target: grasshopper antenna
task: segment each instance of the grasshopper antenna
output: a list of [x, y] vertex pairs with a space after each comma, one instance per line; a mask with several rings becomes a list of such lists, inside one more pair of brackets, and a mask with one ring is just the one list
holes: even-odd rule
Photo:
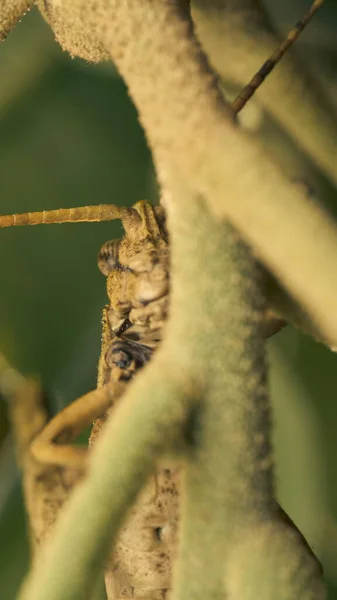
[[97, 205], [73, 208], [51, 210], [38, 212], [32, 212], [0, 216], [0, 228], [15, 226], [64, 223], [85, 222], [99, 222], [117, 219], [121, 219], [124, 225], [127, 225], [140, 220], [139, 214], [135, 209], [122, 207], [110, 204]]
[[235, 99], [232, 104], [233, 111], [237, 114], [245, 105], [265, 79], [271, 72], [287, 51], [297, 39], [315, 14], [322, 5], [325, 0], [315, 0], [307, 14], [302, 19], [296, 23], [295, 27], [290, 31], [286, 38], [275, 51], [254, 76], [248, 85], [247, 84]]

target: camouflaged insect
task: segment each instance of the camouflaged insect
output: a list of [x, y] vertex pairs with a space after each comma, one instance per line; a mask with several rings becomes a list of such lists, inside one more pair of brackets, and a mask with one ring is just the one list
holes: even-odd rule
[[[163, 212], [160, 207], [154, 207], [146, 202], [140, 202], [134, 206], [141, 217], [138, 226], [132, 229], [132, 235], [126, 234], [123, 239], [110, 241], [104, 244], [99, 254], [98, 263], [100, 269], [107, 278], [107, 291], [110, 304], [103, 309], [103, 330], [101, 355], [99, 363], [98, 386], [102, 386], [111, 381], [130, 381], [140, 368], [148, 362], [161, 340], [168, 311], [169, 276], [169, 247]], [[122, 527], [117, 541], [106, 565], [106, 588], [109, 600], [139, 596], [154, 600], [166, 598], [171, 585], [172, 575], [172, 562], [176, 543], [179, 508], [179, 466], [159, 466], [144, 488]], [[107, 415], [95, 422], [91, 437], [91, 445], [100, 433]]]

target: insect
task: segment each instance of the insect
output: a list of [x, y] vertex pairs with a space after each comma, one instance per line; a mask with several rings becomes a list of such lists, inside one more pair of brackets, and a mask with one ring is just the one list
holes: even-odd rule
[[[169, 247], [163, 207], [154, 207], [147, 202], [139, 202], [131, 209], [121, 209], [117, 207], [94, 207], [69, 211], [65, 210], [5, 218], [7, 224], [39, 223], [57, 220], [82, 220], [84, 213], [87, 218], [120, 217], [125, 229], [125, 236], [120, 240], [110, 240], [102, 246], [98, 259], [98, 266], [107, 279], [108, 304], [103, 310], [102, 344], [98, 372], [98, 390], [112, 384], [116, 392], [111, 401], [100, 403], [95, 394], [88, 410], [88, 394], [56, 416], [32, 441], [30, 448], [34, 463], [33, 478], [36, 483], [36, 461], [43, 470], [43, 475], [48, 484], [43, 490], [39, 489], [40, 509], [36, 516], [36, 503], [30, 502], [39, 543], [44, 540], [56, 518], [60, 505], [64, 504], [72, 484], [78, 481], [85, 466], [85, 455], [81, 449], [67, 444], [86, 425], [95, 420], [89, 444], [94, 444], [114, 402], [139, 370], [149, 361], [161, 340], [168, 309], [169, 287]], [[108, 598], [132, 597], [134, 589], [148, 590], [152, 598], [164, 598], [170, 586], [172, 557], [178, 521], [178, 498], [179, 468], [165, 465], [157, 469], [145, 488], [120, 533], [119, 539], [106, 569], [106, 586]]]
[[[169, 256], [167, 234], [162, 210], [142, 201], [134, 206], [140, 217], [140, 221], [132, 227], [132, 239], [126, 225], [126, 236], [120, 241], [110, 241], [104, 244], [99, 254], [98, 264], [100, 269], [107, 278], [107, 290], [110, 303], [103, 311], [103, 327], [102, 350], [99, 364], [98, 387], [112, 381], [130, 381], [137, 371], [145, 365], [160, 342], [168, 310], [169, 274]], [[109, 566], [106, 570], [106, 587], [108, 598], [134, 596], [134, 589], [146, 590], [154, 598], [164, 598], [171, 584], [171, 556], [174, 550], [178, 513], [178, 471], [167, 467], [158, 469], [145, 488], [120, 533], [117, 544], [110, 558]], [[96, 420], [91, 437], [91, 443], [98, 436], [105, 418]]]

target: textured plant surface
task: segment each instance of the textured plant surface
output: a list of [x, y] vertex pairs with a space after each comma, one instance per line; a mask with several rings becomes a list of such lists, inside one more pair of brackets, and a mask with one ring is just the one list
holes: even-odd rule
[[[89, 457], [86, 476], [78, 482], [49, 540], [20, 593], [20, 600], [78, 600], [99, 594], [97, 583], [103, 564], [127, 512], [160, 459], [177, 462], [182, 468], [181, 530], [173, 581], [172, 599], [288, 600], [325, 598], [325, 590], [320, 567], [306, 543], [276, 503], [271, 448], [271, 421], [265, 355], [265, 307], [276, 309], [332, 347], [337, 343], [337, 322], [335, 318], [337, 227], [318, 201], [308, 197], [306, 188], [287, 177], [286, 167], [275, 161], [256, 139], [238, 127], [234, 109], [223, 97], [214, 68], [221, 77], [241, 84], [247, 82], [273, 48], [274, 35], [257, 2], [192, 1], [190, 19], [189, 2], [175, 0], [133, 0], [117, 1], [52, 0], [37, 3], [62, 47], [72, 55], [96, 62], [111, 58], [127, 84], [151, 148], [166, 211], [170, 245], [170, 293], [169, 316], [161, 346], [142, 373], [131, 382], [112, 411]], [[315, 89], [313, 81], [290, 59], [286, 59], [277, 76], [266, 83], [265, 107], [334, 184], [336, 180], [337, 131], [334, 109]], [[0, 22], [5, 35], [30, 3], [18, 3], [17, 10], [0, 7]], [[109, 405], [109, 384], [96, 392], [105, 407]], [[149, 598], [159, 598], [160, 590], [144, 586], [142, 593]], [[301, 102], [301, 118], [293, 119], [294, 109]], [[256, 69], [248, 60], [254, 56]]]

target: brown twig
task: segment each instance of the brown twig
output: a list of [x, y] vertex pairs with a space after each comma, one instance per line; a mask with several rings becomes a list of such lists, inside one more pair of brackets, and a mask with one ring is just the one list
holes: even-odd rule
[[295, 26], [288, 34], [286, 38], [269, 58], [262, 66], [247, 85], [242, 90], [232, 103], [232, 107], [235, 113], [239, 113], [260, 86], [282, 58], [289, 48], [293, 45], [312, 18], [323, 4], [325, 0], [315, 0], [308, 12], [302, 19], [297, 22]]

